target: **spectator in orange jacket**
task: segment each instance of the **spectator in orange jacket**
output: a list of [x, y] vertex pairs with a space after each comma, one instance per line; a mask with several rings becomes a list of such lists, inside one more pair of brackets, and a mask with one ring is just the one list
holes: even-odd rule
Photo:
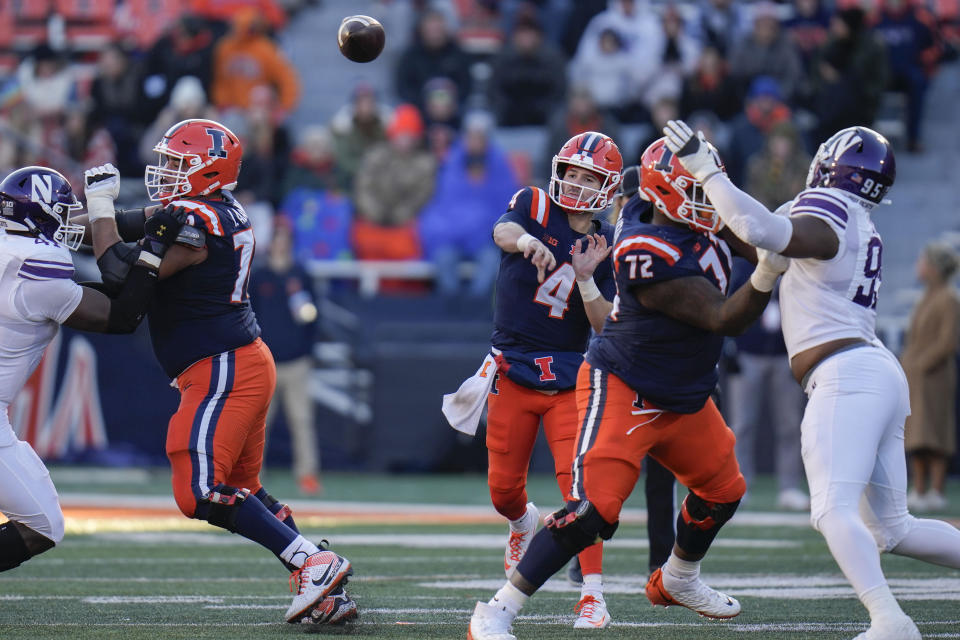
[[296, 105], [299, 98], [299, 80], [291, 64], [265, 32], [266, 24], [259, 14], [250, 9], [243, 9], [235, 15], [230, 33], [222, 39], [215, 49], [214, 58], [213, 81], [211, 95], [214, 105], [219, 109], [247, 109], [251, 92], [257, 85], [270, 85], [275, 89], [280, 107], [284, 113], [289, 113]]

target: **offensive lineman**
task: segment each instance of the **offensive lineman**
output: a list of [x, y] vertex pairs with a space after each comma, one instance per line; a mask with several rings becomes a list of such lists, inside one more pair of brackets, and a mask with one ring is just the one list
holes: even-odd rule
[[897, 176], [891, 144], [878, 133], [862, 125], [843, 129], [822, 144], [810, 166], [806, 190], [777, 210], [778, 216], [734, 186], [720, 170], [715, 156], [707, 152], [702, 133], [695, 134], [683, 121], [670, 121], [664, 129], [669, 145], [686, 168], [700, 181], [724, 222], [745, 242], [793, 258], [781, 285], [783, 331], [793, 373], [809, 397], [801, 426], [802, 453], [811, 496], [811, 524], [824, 536], [834, 558], [870, 615], [871, 626], [854, 640], [920, 640], [920, 632], [894, 598], [882, 572], [879, 550], [960, 569], [960, 531], [943, 521], [912, 517], [906, 507], [907, 480], [903, 433], [909, 406], [908, 385], [896, 357], [884, 347], [875, 334], [877, 294], [881, 279], [882, 242], [869, 214], [882, 201]]

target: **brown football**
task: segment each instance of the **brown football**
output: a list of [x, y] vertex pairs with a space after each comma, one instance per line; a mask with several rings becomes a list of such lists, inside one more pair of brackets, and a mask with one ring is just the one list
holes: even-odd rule
[[362, 15], [355, 15], [344, 18], [338, 30], [338, 45], [341, 52], [344, 56], [354, 62], [365, 63], [376, 59], [383, 49], [385, 42], [385, 32], [383, 26], [374, 18]]

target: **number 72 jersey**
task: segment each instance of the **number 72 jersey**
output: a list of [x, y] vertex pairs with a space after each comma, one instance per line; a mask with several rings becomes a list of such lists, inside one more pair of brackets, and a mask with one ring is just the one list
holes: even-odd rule
[[[567, 212], [552, 204], [546, 192], [536, 187], [526, 187], [515, 194], [506, 212], [498, 222], [514, 222], [545, 245], [556, 259], [556, 267], [547, 273], [543, 283], [538, 282], [536, 267], [521, 253], [502, 252], [496, 288], [493, 346], [502, 352], [499, 362], [500, 372], [522, 386], [544, 390], [570, 389], [576, 385], [576, 373], [583, 359], [591, 329], [576, 282], [576, 276], [571, 262], [574, 243], [586, 236], [571, 229]], [[605, 259], [595, 270], [594, 279], [604, 298], [612, 300], [615, 289], [611, 262]], [[592, 233], [601, 233], [612, 245], [613, 229], [607, 222], [594, 221]]]
[[685, 227], [646, 224], [635, 220], [624, 221], [612, 257], [616, 273], [617, 295], [602, 332], [592, 340], [585, 358], [592, 366], [612, 373], [619, 377], [643, 399], [663, 409], [679, 413], [693, 413], [701, 409], [718, 382], [717, 365], [722, 349], [723, 337], [672, 318], [656, 310], [645, 307], [636, 297], [637, 288], [680, 278], [703, 277], [726, 296], [729, 285], [732, 255], [726, 242], [713, 234], [694, 231]]
[[203, 231], [207, 258], [200, 263], [190, 266], [159, 282], [148, 316], [151, 338], [155, 355], [169, 377], [174, 378], [192, 364], [206, 357], [233, 350], [253, 342], [261, 333], [250, 304], [247, 290], [255, 244], [252, 226], [243, 209], [228, 192], [222, 192], [224, 199], [186, 198], [173, 201], [172, 205], [185, 207], [188, 212], [187, 224]]

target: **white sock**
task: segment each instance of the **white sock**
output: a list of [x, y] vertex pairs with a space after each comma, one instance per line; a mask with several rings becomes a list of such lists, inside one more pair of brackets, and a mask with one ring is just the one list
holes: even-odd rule
[[488, 603], [491, 606], [499, 608], [505, 611], [515, 617], [525, 604], [530, 597], [523, 593], [508, 581], [494, 596]]
[[[530, 519], [533, 515], [528, 507], [519, 519], [509, 521], [509, 524], [511, 531], [517, 532], [531, 529]], [[531, 523], [535, 526], [537, 523]]]
[[679, 581], [688, 582], [698, 578], [700, 571], [700, 561], [689, 561], [681, 559], [672, 552], [662, 569], [665, 576], [669, 576]]
[[320, 551], [316, 545], [299, 534], [279, 556], [282, 560], [298, 568], [302, 567], [306, 559], [311, 555]]
[[892, 594], [891, 590], [887, 584], [882, 584], [866, 591], [858, 596], [861, 601], [867, 609], [870, 615], [871, 621], [882, 619], [905, 617], [906, 615]]
[[953, 526], [940, 520], [925, 518], [917, 518], [910, 531], [891, 552], [897, 555], [907, 556], [942, 566], [960, 569], [960, 530]]
[[603, 588], [602, 574], [597, 573], [593, 574], [587, 574], [583, 575], [583, 584], [581, 590], [581, 597], [589, 595], [602, 598]]

